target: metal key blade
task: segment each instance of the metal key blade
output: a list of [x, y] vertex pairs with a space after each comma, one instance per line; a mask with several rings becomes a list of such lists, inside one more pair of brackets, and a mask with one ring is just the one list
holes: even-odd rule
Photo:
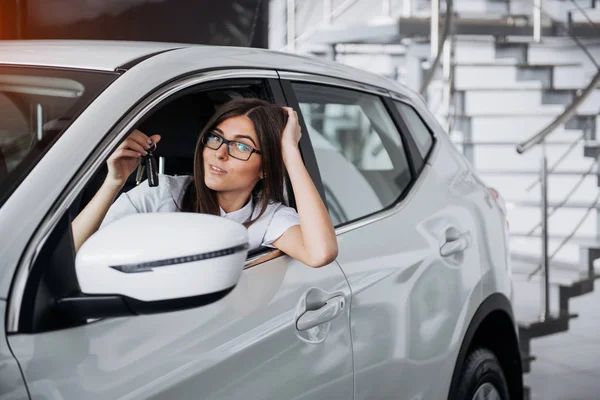
[[145, 156], [144, 159], [141, 160], [137, 168], [136, 177], [136, 185], [139, 185], [141, 182], [142, 181], [145, 169], [146, 163]]

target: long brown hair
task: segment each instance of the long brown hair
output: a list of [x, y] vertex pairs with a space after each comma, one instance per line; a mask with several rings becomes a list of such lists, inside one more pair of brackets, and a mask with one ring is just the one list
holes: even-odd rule
[[262, 178], [255, 186], [251, 194], [255, 202], [255, 207], [260, 207], [260, 211], [256, 218], [245, 222], [244, 226], [248, 227], [263, 215], [270, 201], [279, 202], [284, 202], [284, 168], [281, 150], [281, 135], [287, 121], [287, 114], [281, 107], [259, 99], [251, 98], [238, 98], [230, 101], [221, 106], [211, 118], [201, 132], [195, 148], [193, 181], [187, 189], [182, 204], [182, 211], [221, 215], [217, 197], [217, 192], [207, 187], [204, 179], [203, 140], [206, 135], [228, 118], [245, 115], [252, 121], [257, 135], [262, 159]]

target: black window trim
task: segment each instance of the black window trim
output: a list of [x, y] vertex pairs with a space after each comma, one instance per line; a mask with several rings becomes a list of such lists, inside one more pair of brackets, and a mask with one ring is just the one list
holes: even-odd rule
[[[393, 112], [395, 116], [397, 116], [399, 123], [405, 126], [412, 140], [417, 148], [417, 152], [425, 164], [428, 161], [433, 151], [436, 146], [438, 140], [434, 131], [423, 117], [416, 107], [406, 100], [402, 99], [394, 98], [393, 95], [390, 99], [393, 106]], [[432, 143], [425, 156], [421, 155], [415, 140], [412, 132], [408, 128], [408, 126], [404, 120], [404, 118], [400, 112], [398, 111], [395, 103], [401, 103], [414, 110], [420, 120], [428, 131], [432, 139]]]
[[[409, 156], [412, 161], [413, 169], [413, 174], [416, 178], [421, 172], [425, 164], [425, 161], [421, 154], [414, 138], [408, 126], [397, 109], [393, 99], [391, 97], [387, 97], [384, 101], [398, 130], [403, 133], [407, 143]], [[409, 105], [405, 101], [404, 104]]]
[[[389, 92], [383, 93], [380, 88], [372, 87], [370, 91], [369, 86], [363, 83], [357, 83], [353, 86], [351, 81], [345, 81], [339, 85], [336, 78], [329, 79], [316, 74], [314, 81], [310, 79], [310, 74], [302, 74], [302, 79], [296, 79], [290, 74], [286, 74], [286, 78], [281, 78], [282, 87], [291, 107], [298, 111], [299, 121], [303, 132], [308, 132], [296, 95], [292, 87], [292, 83], [330, 86], [349, 91], [354, 91], [380, 98], [384, 106], [400, 135], [411, 174], [411, 180], [396, 200], [389, 205], [381, 209], [335, 226], [336, 234], [339, 235], [387, 217], [388, 213], [393, 212], [408, 197], [417, 182], [425, 164], [411, 134], [403, 134], [409, 130], [399, 116]], [[318, 180], [313, 180], [325, 203], [325, 190], [318, 167], [315, 154], [309, 139], [304, 144], [311, 147], [303, 149], [305, 153], [311, 152], [312, 156], [306, 163], [307, 170], [309, 166], [318, 173]], [[309, 135], [303, 134], [304, 137]]]
[[306, 123], [300, 110], [300, 107], [295, 92], [292, 87], [292, 82], [284, 79], [280, 79], [281, 88], [289, 106], [293, 108], [297, 112], [300, 126], [303, 133], [300, 140], [299, 145], [306, 168], [322, 199], [325, 204], [325, 191], [315, 154], [308, 132]]

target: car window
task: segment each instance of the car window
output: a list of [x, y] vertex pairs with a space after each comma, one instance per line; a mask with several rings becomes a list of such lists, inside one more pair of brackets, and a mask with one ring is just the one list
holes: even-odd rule
[[417, 146], [422, 157], [426, 158], [433, 144], [433, 137], [431, 132], [425, 124], [415, 109], [407, 104], [401, 102], [395, 101], [395, 104], [397, 109], [407, 126]]
[[89, 72], [0, 66], [0, 205], [6, 199], [26, 174], [52, 145], [56, 138], [91, 101], [102, 90], [115, 78], [115, 74], [96, 72]]
[[381, 98], [374, 95], [351, 90], [304, 83], [292, 83], [310, 136], [323, 183], [327, 205], [334, 225], [338, 226], [381, 210], [393, 204], [408, 186], [411, 180], [410, 170], [400, 135]]

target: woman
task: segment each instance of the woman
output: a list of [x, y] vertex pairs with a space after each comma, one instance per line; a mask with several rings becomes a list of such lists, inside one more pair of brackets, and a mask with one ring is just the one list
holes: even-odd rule
[[[145, 182], [114, 200], [143, 156], [161, 140], [159, 135], [147, 136], [136, 129], [107, 160], [108, 174], [99, 191], [72, 223], [76, 251], [100, 227], [126, 215], [138, 212], [166, 212], [181, 211], [214, 214], [243, 223], [248, 229], [251, 249], [262, 245], [276, 248], [311, 267], [320, 267], [333, 261], [337, 255], [337, 241], [330, 217], [303, 163], [298, 146], [301, 133], [297, 113], [289, 107], [281, 107], [256, 99], [235, 99], [225, 104], [213, 115], [201, 133], [195, 149], [193, 176], [161, 176], [159, 187], [151, 187]], [[284, 165], [290, 178], [298, 212], [282, 204], [284, 197]]]

